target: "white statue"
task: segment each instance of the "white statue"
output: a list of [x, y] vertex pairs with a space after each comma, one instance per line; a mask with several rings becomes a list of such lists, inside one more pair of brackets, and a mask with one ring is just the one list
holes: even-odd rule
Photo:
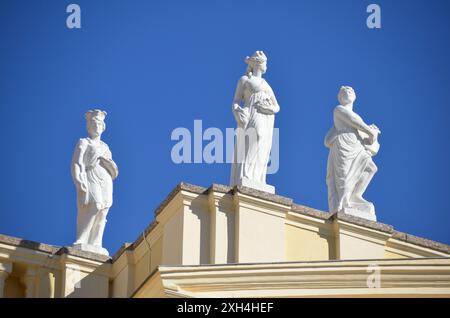
[[118, 175], [118, 168], [112, 159], [112, 155], [107, 144], [103, 142], [100, 138], [106, 127], [104, 121], [104, 119], [107, 113], [97, 109], [86, 112], [85, 116], [87, 123], [88, 138], [81, 138], [75, 148], [71, 166], [72, 175], [77, 191], [77, 205], [78, 209], [77, 222], [77, 239], [73, 246], [82, 250], [108, 255], [108, 251], [102, 247], [102, 239], [106, 222], [107, 213], [113, 202], [113, 181]]
[[371, 180], [378, 169], [371, 158], [378, 152], [379, 146], [377, 139], [381, 131], [374, 125], [367, 125], [358, 114], [353, 111], [353, 104], [356, 98], [355, 91], [350, 87], [344, 86], [339, 90], [338, 99], [340, 103], [335, 109], [333, 115], [334, 125], [329, 131], [325, 138], [325, 145], [329, 150], [327, 169], [328, 202], [330, 212], [342, 212], [371, 220], [376, 221], [374, 205], [366, 200], [362, 196]]
[[[248, 65], [246, 74], [239, 79], [233, 101], [232, 110], [237, 123], [236, 141], [231, 173], [231, 186], [238, 185], [243, 185], [271, 193], [275, 193], [275, 187], [266, 184], [266, 174], [272, 143], [275, 114], [280, 110], [278, 103], [271, 88], [262, 76], [267, 70], [267, 59], [265, 55], [262, 51], [257, 51], [250, 57], [246, 57], [245, 61]], [[243, 107], [240, 106], [241, 102], [243, 102]]]

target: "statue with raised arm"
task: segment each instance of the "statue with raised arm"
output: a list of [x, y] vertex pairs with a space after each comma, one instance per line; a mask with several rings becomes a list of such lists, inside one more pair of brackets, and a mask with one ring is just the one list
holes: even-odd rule
[[107, 113], [100, 110], [97, 109], [86, 112], [85, 116], [87, 124], [88, 137], [80, 139], [75, 148], [71, 166], [72, 177], [76, 187], [77, 193], [77, 206], [78, 210], [77, 219], [77, 237], [74, 247], [87, 251], [108, 255], [108, 251], [102, 247], [102, 240], [106, 222], [106, 217], [113, 201], [113, 181], [118, 175], [118, 170], [117, 166], [112, 159], [112, 155], [107, 144], [103, 142], [100, 138], [106, 127], [104, 120]]
[[267, 58], [262, 51], [257, 51], [250, 57], [246, 57], [245, 61], [248, 66], [246, 74], [239, 79], [232, 105], [232, 111], [237, 123], [236, 136], [236, 140], [232, 165], [230, 186], [241, 185], [272, 193], [275, 193], [275, 187], [266, 184], [266, 175], [272, 144], [275, 115], [280, 109], [272, 88], [262, 76], [267, 70]]
[[377, 171], [377, 167], [371, 158], [378, 152], [379, 146], [377, 139], [381, 131], [374, 125], [367, 125], [360, 116], [353, 111], [353, 104], [356, 98], [356, 94], [352, 88], [348, 86], [342, 86], [338, 95], [338, 99], [340, 103], [334, 110], [333, 117], [334, 125], [329, 131], [325, 138], [325, 145], [329, 150], [326, 179], [328, 190], [329, 212], [342, 212], [371, 220], [376, 221], [375, 209], [373, 204], [367, 201], [363, 198], [363, 194], [368, 186], [372, 178]]

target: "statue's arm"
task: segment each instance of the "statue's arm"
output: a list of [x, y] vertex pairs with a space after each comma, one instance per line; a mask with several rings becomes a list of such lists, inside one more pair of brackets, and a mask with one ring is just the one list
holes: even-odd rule
[[235, 109], [241, 108], [240, 105], [241, 102], [244, 98], [243, 93], [244, 95], [244, 79], [241, 77], [238, 82], [237, 85], [235, 92], [234, 99], [233, 97], [233, 102], [232, 106], [234, 112]]
[[338, 117], [350, 126], [354, 128], [363, 132], [367, 133], [372, 139], [375, 138], [375, 131], [368, 125], [364, 122], [360, 116], [352, 111], [349, 110], [342, 106], [338, 106], [335, 110], [335, 115]]
[[87, 147], [87, 144], [82, 140], [80, 140], [76, 146], [74, 152], [72, 162], [72, 175], [74, 182], [79, 189], [85, 192], [87, 192], [87, 185], [84, 177], [83, 177], [85, 173], [85, 167], [83, 162], [83, 158]]
[[329, 130], [325, 137], [324, 142], [324, 143], [327, 148], [331, 148], [332, 145], [336, 137], [336, 130], [334, 126], [334, 124]]
[[280, 107], [278, 103], [275, 95], [271, 87], [269, 86], [271, 94], [271, 98], [273, 103], [273, 113], [275, 114], [279, 112], [280, 111]]
[[106, 166], [108, 172], [111, 176], [113, 180], [116, 179], [119, 173], [118, 168], [116, 164], [112, 158], [112, 154], [107, 144], [104, 144], [106, 148], [104, 155], [99, 158], [106, 160], [104, 162], [104, 163]]
[[238, 127], [244, 128], [247, 126], [248, 120], [248, 116], [247, 109], [242, 108], [240, 105], [241, 102], [244, 98], [244, 85], [245, 81], [244, 77], [241, 77], [241, 78], [238, 82], [233, 100], [232, 107], [232, 111], [236, 121], [238, 125]]
[[102, 143], [105, 145], [105, 151], [102, 157], [103, 157], [109, 160], [112, 160], [112, 154], [110, 150], [108, 145], [106, 143]]

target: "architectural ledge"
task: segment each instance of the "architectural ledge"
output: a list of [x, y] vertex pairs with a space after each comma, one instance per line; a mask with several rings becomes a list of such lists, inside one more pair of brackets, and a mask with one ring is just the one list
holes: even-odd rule
[[[214, 183], [207, 188], [180, 182], [155, 210], [155, 220], [141, 232], [133, 243], [124, 243], [112, 257], [85, 251], [68, 246], [54, 246], [0, 234], [0, 260], [13, 278], [7, 282], [6, 294], [21, 295], [25, 292], [17, 280], [37, 271], [45, 276], [44, 280], [37, 282], [44, 292], [36, 292], [34, 296], [47, 295], [54, 297], [314, 297], [322, 296], [335, 297], [418, 296], [422, 295], [444, 297], [450, 296], [450, 246], [397, 231], [390, 225], [372, 221], [341, 213], [329, 213], [298, 204], [289, 198], [240, 186], [231, 187]], [[368, 271], [374, 266], [381, 271], [381, 288], [367, 288]], [[83, 288], [75, 287], [79, 282]]]
[[155, 210], [155, 217], [162, 212], [162, 211], [175, 196], [175, 195], [181, 191], [186, 191], [197, 194], [207, 194], [212, 191], [216, 192], [225, 193], [235, 194], [237, 192], [257, 198], [269, 201], [280, 204], [285, 205], [291, 206], [294, 201], [290, 198], [268, 193], [263, 191], [257, 190], [243, 186], [239, 186], [231, 187], [225, 185], [217, 184], [213, 184], [208, 188], [198, 186], [182, 182], [176, 186], [162, 202]]
[[[207, 188], [194, 185], [182, 182], [176, 186], [155, 210], [155, 216], [161, 213], [164, 209], [179, 192], [184, 191], [200, 195], [207, 195], [211, 192], [226, 193], [232, 195], [238, 193], [275, 203], [288, 206], [291, 212], [330, 222], [340, 221], [378, 231], [385, 233], [390, 234], [392, 239], [426, 248], [440, 252], [450, 254], [450, 246], [445, 244], [422, 238], [412, 235], [394, 230], [393, 226], [377, 222], [371, 221], [342, 213], [335, 213], [333, 214], [308, 207], [303, 205], [297, 204], [290, 198], [264, 192], [241, 186], [230, 187], [225, 185], [217, 184], [213, 184]], [[0, 234], [0, 243], [8, 245], [51, 254], [60, 255], [66, 254], [100, 262], [114, 263], [125, 251], [134, 251], [142, 242], [145, 236], [149, 235], [157, 226], [159, 222], [153, 221], [138, 237], [133, 243], [126, 243], [111, 257], [89, 252], [81, 251], [68, 246], [61, 247], [18, 238]]]
[[82, 251], [81, 250], [66, 246], [61, 247], [37, 242], [0, 234], [0, 244], [4, 244], [18, 248], [23, 248], [28, 250], [41, 252], [49, 254], [58, 255], [62, 255], [66, 254], [100, 262], [111, 262], [111, 258], [107, 256], [90, 252]]
[[0, 234], [0, 244], [4, 244], [27, 249], [51, 254], [55, 254], [60, 248], [59, 246], [56, 246], [42, 243], [23, 239], [2, 234]]
[[[422, 296], [447, 297], [450, 290], [450, 258], [417, 258], [415, 259], [387, 259], [293, 262], [204, 265], [190, 266], [160, 266], [157, 271], [144, 282], [134, 297], [152, 297], [156, 290], [161, 295], [161, 289], [167, 297], [322, 297], [372, 297], [379, 295], [386, 297], [407, 297]], [[380, 285], [375, 288], [369, 287], [367, 281], [373, 271], [377, 271], [380, 276]]]
[[[200, 195], [206, 195], [211, 192], [228, 193], [232, 195], [239, 193], [278, 204], [289, 206], [292, 212], [332, 222], [336, 220], [345, 222], [389, 234], [394, 238], [398, 240], [434, 250], [440, 252], [450, 254], [450, 246], [445, 244], [422, 238], [394, 230], [393, 226], [379, 222], [373, 221], [342, 213], [331, 213], [322, 211], [295, 203], [291, 198], [265, 192], [242, 186], [231, 187], [226, 185], [214, 184], [207, 188], [182, 182], [176, 186], [155, 210], [155, 217], [163, 211], [164, 209], [179, 192], [184, 191]], [[126, 250], [134, 250], [143, 240], [143, 236], [141, 234], [134, 243], [126, 247]], [[153, 221], [144, 231], [145, 235], [149, 234], [156, 226], [157, 222]], [[123, 247], [112, 257], [113, 261], [119, 258], [125, 249]]]
[[431, 265], [436, 267], [433, 269], [444, 268], [449, 271], [448, 274], [450, 274], [450, 257], [436, 257], [422, 258], [378, 259], [339, 260], [315, 261], [300, 261], [278, 262], [257, 263], [259, 262], [243, 263], [209, 264], [172, 266], [160, 265], [158, 271], [162, 274], [193, 272], [201, 272], [202, 275], [213, 276], [213, 272], [224, 271], [265, 269], [270, 270], [282, 270], [285, 274], [287, 269], [299, 268], [304, 269], [309, 268], [313, 269], [326, 268], [344, 268], [348, 270], [354, 270], [358, 268], [365, 268], [372, 263], [382, 267], [391, 266], [399, 266], [400, 268], [405, 265], [411, 264], [415, 266], [426, 266]]
[[421, 246], [427, 248], [445, 253], [450, 254], [450, 246], [442, 243], [415, 236], [413, 235], [397, 231], [394, 231], [392, 238], [408, 243]]
[[56, 255], [67, 255], [79, 257], [85, 259], [92, 260], [97, 262], [106, 263], [111, 263], [111, 257], [104, 255], [86, 251], [82, 251], [82, 250], [67, 246], [64, 246], [59, 249], [56, 253]]

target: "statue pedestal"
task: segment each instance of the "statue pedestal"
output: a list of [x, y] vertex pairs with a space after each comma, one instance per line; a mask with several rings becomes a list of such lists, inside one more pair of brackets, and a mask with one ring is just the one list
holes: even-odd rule
[[241, 178], [239, 181], [238, 186], [243, 186], [247, 187], [266, 192], [273, 194], [275, 194], [275, 187], [271, 185], [265, 184], [258, 182], [245, 178]]
[[373, 204], [369, 202], [367, 203], [353, 203], [351, 207], [347, 207], [343, 209], [343, 213], [362, 218], [372, 221], [376, 221], [375, 209]]
[[73, 248], [78, 249], [84, 251], [100, 254], [104, 255], [109, 256], [109, 253], [105, 248], [88, 244], [78, 243], [77, 243], [73, 245]]

